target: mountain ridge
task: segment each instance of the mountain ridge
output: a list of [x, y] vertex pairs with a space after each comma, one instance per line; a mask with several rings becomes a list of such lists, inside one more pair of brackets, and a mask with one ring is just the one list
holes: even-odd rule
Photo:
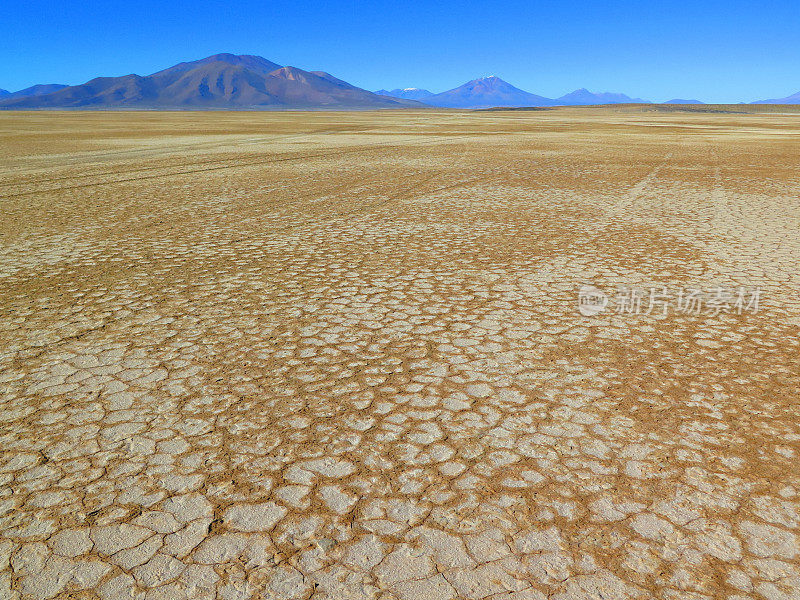
[[44, 95], [69, 86], [63, 84], [38, 84], [13, 92], [6, 90], [0, 89], [0, 99], [10, 99]]
[[800, 90], [798, 92], [789, 96], [780, 99], [762, 100], [752, 102], [749, 104], [800, 104]]
[[575, 106], [579, 105], [583, 106], [607, 104], [620, 104], [635, 103], [639, 104], [652, 102], [638, 98], [633, 98], [621, 93], [608, 92], [594, 93], [585, 88], [581, 88], [564, 95], [554, 100], [556, 105], [569, 106]]
[[[376, 90], [372, 92], [355, 86], [324, 71], [307, 71], [291, 66], [282, 66], [261, 56], [219, 53], [204, 58], [179, 63], [147, 75], [130, 74], [114, 77], [97, 77], [79, 85], [39, 84], [14, 92], [0, 89], [0, 109], [105, 109], [118, 108], [141, 109], [219, 109], [412, 108], [436, 107], [470, 109], [505, 107], [585, 106], [630, 103], [651, 103], [651, 101], [615, 92], [594, 92], [581, 88], [553, 99], [522, 90], [494, 75], [477, 78], [451, 89], [438, 93], [415, 87]], [[800, 104], [800, 91], [784, 98], [753, 101], [749, 104]], [[699, 100], [675, 98], [662, 104], [705, 104]]]
[[354, 86], [323, 71], [311, 72], [289, 66], [281, 66], [262, 57], [221, 53], [193, 61], [183, 62], [145, 76], [130, 74], [117, 77], [99, 77], [82, 84], [64, 87], [45, 94], [15, 98], [7, 97], [0, 100], [0, 109], [200, 109], [351, 108], [355, 109], [424, 107], [420, 103], [410, 100], [384, 97]]
[[435, 95], [427, 89], [412, 87], [408, 88], [398, 88], [391, 90], [380, 89], [374, 92], [375, 94], [398, 98], [423, 101], [425, 98]]

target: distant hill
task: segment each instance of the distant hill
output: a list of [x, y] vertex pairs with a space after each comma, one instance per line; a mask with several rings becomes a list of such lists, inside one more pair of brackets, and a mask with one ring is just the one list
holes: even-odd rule
[[391, 90], [378, 90], [374, 92], [375, 94], [398, 98], [413, 100], [423, 100], [435, 94], [425, 89], [412, 87], [401, 89], [399, 88]]
[[668, 104], [689, 105], [701, 105], [706, 103], [695, 99], [673, 99], [665, 102], [662, 104]]
[[603, 93], [595, 93], [591, 92], [584, 87], [575, 91], [555, 99], [554, 104], [559, 105], [590, 105], [640, 103], [650, 103], [650, 101], [637, 98], [632, 98], [624, 94], [607, 92]]
[[14, 92], [10, 92], [0, 88], [0, 99], [7, 99], [20, 98], [32, 96], [37, 96], [51, 93], [68, 86], [61, 84], [39, 84]]
[[96, 109], [117, 108], [170, 109], [323, 108], [390, 108], [423, 107], [419, 102], [380, 96], [352, 85], [322, 71], [310, 72], [293, 67], [283, 67], [261, 57], [246, 55], [218, 54], [200, 60], [180, 63], [147, 76], [132, 74], [119, 77], [100, 77], [80, 85], [65, 87], [40, 95], [17, 98], [8, 97], [0, 100], [0, 108], [13, 109], [67, 108]]
[[62, 84], [39, 84], [8, 94], [6, 98], [20, 98], [45, 95], [60, 90], [69, 86]]
[[377, 94], [401, 98], [412, 98], [432, 106], [458, 108], [527, 107], [537, 107], [636, 103], [650, 103], [650, 101], [632, 97], [619, 93], [594, 93], [584, 88], [575, 91], [554, 100], [522, 90], [495, 76], [489, 76], [470, 81], [456, 88], [437, 94], [432, 94], [428, 91], [414, 88], [387, 90], [377, 90]]
[[779, 99], [762, 100], [753, 102], [750, 104], [800, 104], [800, 92], [799, 92], [787, 97]]
[[425, 104], [441, 107], [462, 108], [517, 107], [526, 106], [549, 106], [553, 104], [553, 100], [527, 92], [515, 87], [496, 76], [490, 76], [470, 81], [456, 88], [424, 98]]

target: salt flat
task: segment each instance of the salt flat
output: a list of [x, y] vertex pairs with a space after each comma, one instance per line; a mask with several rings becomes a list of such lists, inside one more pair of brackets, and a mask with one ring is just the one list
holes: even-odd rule
[[[0, 113], [0, 445], [0, 598], [503, 599], [798, 599], [800, 584], [800, 115], [657, 112], [620, 108], [518, 112], [210, 113]], [[581, 288], [601, 304], [578, 305]]]

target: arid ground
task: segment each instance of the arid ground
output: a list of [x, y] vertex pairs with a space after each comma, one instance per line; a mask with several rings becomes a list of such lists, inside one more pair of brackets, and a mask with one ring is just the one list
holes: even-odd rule
[[[252, 113], [0, 113], [0, 567], [0, 598], [140, 599], [519, 600], [726, 599], [798, 600], [800, 584], [800, 114], [724, 114], [620, 108], [490, 112]], [[592, 286], [589, 304], [578, 305], [583, 286]]]

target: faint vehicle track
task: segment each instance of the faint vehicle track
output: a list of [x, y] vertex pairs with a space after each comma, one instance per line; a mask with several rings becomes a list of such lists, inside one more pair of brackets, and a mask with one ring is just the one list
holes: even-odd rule
[[[84, 188], [160, 178], [194, 174], [228, 169], [270, 165], [269, 164], [353, 154], [359, 154], [376, 150], [396, 149], [411, 145], [434, 145], [443, 141], [448, 143], [455, 138], [464, 138], [477, 137], [473, 135], [465, 134], [460, 136], [444, 136], [432, 141], [427, 139], [423, 141], [415, 140], [406, 144], [373, 144], [361, 145], [356, 148], [330, 150], [326, 152], [303, 154], [296, 154], [274, 158], [245, 161], [236, 158], [226, 159], [214, 159], [192, 163], [191, 166], [200, 165], [216, 165], [197, 168], [186, 169], [184, 165], [174, 168], [181, 169], [162, 173], [125, 178], [52, 188], [31, 190], [13, 193], [3, 193], [0, 198], [11, 198], [73, 190]], [[76, 179], [84, 177], [100, 177], [110, 174], [123, 174], [133, 172], [149, 173], [153, 171], [163, 170], [165, 167], [143, 167], [138, 169], [87, 175], [77, 175], [60, 179]], [[25, 183], [15, 185], [22, 186], [30, 185]], [[42, 180], [35, 183], [42, 183], [49, 180]]]

